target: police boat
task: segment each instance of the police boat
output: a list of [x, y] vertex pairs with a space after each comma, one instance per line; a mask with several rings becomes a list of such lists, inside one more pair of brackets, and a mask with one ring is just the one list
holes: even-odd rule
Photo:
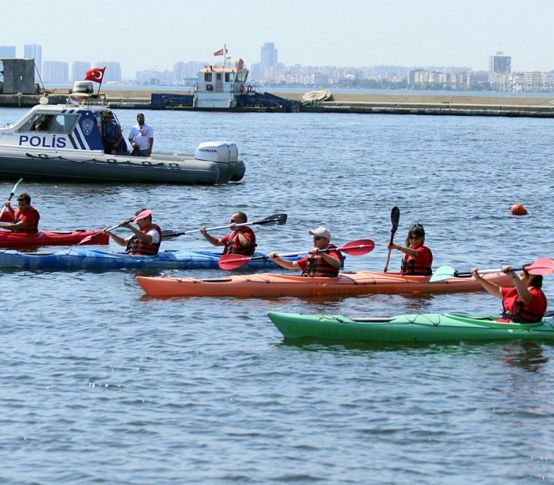
[[[106, 154], [101, 132], [103, 115], [110, 109], [101, 105], [87, 105], [82, 101], [72, 105], [68, 99], [68, 104], [48, 105], [45, 97], [40, 104], [33, 107], [21, 120], [0, 129], [0, 177], [22, 177], [28, 179], [82, 182], [118, 182], [141, 183], [196, 184], [209, 185], [240, 181], [245, 174], [245, 165], [238, 157], [237, 144], [225, 142], [203, 142], [198, 145], [193, 154], [152, 153], [150, 157], [132, 156], [128, 153]], [[121, 127], [113, 112], [113, 125]]]

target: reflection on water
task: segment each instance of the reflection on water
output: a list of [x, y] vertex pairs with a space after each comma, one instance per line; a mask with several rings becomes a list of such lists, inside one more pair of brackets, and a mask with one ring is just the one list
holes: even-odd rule
[[[45, 483], [105, 481], [106, 471], [122, 483], [175, 483], [178, 477], [195, 483], [244, 482], [267, 483], [292, 479], [347, 483], [427, 483], [452, 482], [501, 483], [521, 477], [549, 476], [554, 421], [546, 403], [553, 402], [554, 376], [551, 366], [554, 346], [523, 343], [379, 345], [329, 342], [288, 343], [266, 316], [268, 311], [383, 317], [402, 314], [455, 312], [498, 314], [501, 302], [484, 292], [425, 296], [376, 295], [331, 299], [144, 298], [133, 271], [53, 273], [13, 272], [0, 273], [4, 300], [0, 375], [2, 428], [0, 482]], [[369, 236], [376, 244], [372, 253], [345, 261], [347, 270], [382, 270], [387, 259], [391, 208], [399, 205], [402, 214], [397, 236], [400, 241], [414, 219], [422, 221], [437, 267], [450, 264], [460, 271], [528, 262], [553, 252], [552, 119], [281, 113], [227, 113], [148, 111], [145, 118], [154, 128], [159, 151], [190, 152], [199, 142], [217, 139], [235, 141], [248, 169], [243, 183], [219, 187], [26, 183], [19, 187], [32, 195], [44, 229], [92, 228], [115, 224], [141, 207], [151, 208], [161, 228], [175, 230], [225, 224], [234, 208], [244, 210], [251, 220], [282, 212], [289, 214], [286, 226], [261, 226], [255, 231], [260, 252], [309, 248], [308, 229], [326, 224], [337, 244]], [[197, 232], [163, 243], [166, 249], [212, 249]], [[176, 277], [221, 278], [229, 275], [219, 270], [165, 270], [165, 274]], [[524, 202], [531, 215], [518, 219], [510, 216], [509, 203]], [[116, 113], [126, 129], [136, 123], [134, 109]], [[26, 110], [0, 110], [0, 123], [16, 119]], [[554, 302], [554, 277], [544, 281], [545, 292]], [[7, 196], [17, 176], [0, 184], [0, 192]], [[389, 269], [400, 267], [400, 254], [392, 254]], [[538, 413], [528, 414], [530, 395]]]
[[548, 357], [544, 355], [542, 344], [528, 341], [522, 341], [503, 348], [505, 363], [510, 367], [518, 367], [531, 372], [535, 372], [541, 369], [549, 361]]

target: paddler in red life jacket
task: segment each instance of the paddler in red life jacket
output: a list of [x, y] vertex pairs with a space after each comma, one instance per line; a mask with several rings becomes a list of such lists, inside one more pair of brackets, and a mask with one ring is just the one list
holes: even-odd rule
[[487, 292], [502, 300], [503, 310], [502, 318], [496, 321], [503, 323], [508, 323], [513, 322], [530, 324], [540, 322], [545, 314], [547, 307], [547, 299], [542, 289], [543, 275], [532, 275], [524, 269], [519, 275], [509, 266], [504, 266], [501, 270], [505, 273], [512, 276], [514, 287], [512, 288], [500, 286], [483, 278], [476, 267], [472, 269], [473, 276]]
[[[126, 252], [130, 255], [146, 255], [153, 256], [158, 254], [162, 238], [162, 232], [159, 226], [153, 223], [151, 214], [134, 221], [138, 224], [138, 228], [133, 225], [129, 222], [122, 224], [122, 227], [126, 227], [133, 232], [133, 236], [125, 239], [112, 232], [108, 231], [108, 233], [118, 245], [126, 246]], [[135, 215], [147, 210], [143, 208], [138, 210]]]
[[428, 276], [432, 275], [432, 268], [433, 256], [431, 250], [424, 245], [425, 239], [425, 231], [423, 226], [419, 223], [414, 223], [409, 231], [405, 242], [405, 246], [401, 246], [393, 243], [388, 245], [389, 250], [395, 249], [400, 251], [404, 254], [401, 265], [401, 274], [406, 275], [411, 275]]
[[14, 211], [9, 200], [5, 202], [6, 211], [8, 212], [13, 219], [13, 223], [3, 224], [0, 227], [9, 231], [21, 233], [37, 233], [40, 216], [39, 212], [31, 205], [31, 197], [26, 193], [21, 193], [17, 198], [18, 208]]
[[335, 245], [330, 244], [331, 234], [329, 230], [323, 226], [308, 231], [313, 237], [314, 247], [309, 252], [308, 256], [295, 261], [287, 261], [282, 259], [274, 252], [269, 254], [268, 257], [281, 267], [292, 270], [298, 268], [302, 269], [302, 275], [309, 277], [337, 277], [342, 263], [342, 255]]
[[217, 238], [209, 234], [205, 226], [200, 226], [200, 231], [205, 238], [214, 246], [224, 246], [223, 254], [238, 254], [250, 256], [255, 252], [256, 244], [256, 237], [253, 230], [249, 226], [245, 225], [247, 222], [247, 215], [243, 212], [237, 211], [232, 214], [229, 227], [232, 232], [222, 238]]

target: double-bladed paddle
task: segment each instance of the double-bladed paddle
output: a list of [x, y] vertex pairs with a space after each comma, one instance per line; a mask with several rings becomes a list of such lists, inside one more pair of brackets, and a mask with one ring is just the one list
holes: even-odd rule
[[[513, 271], [517, 271], [524, 270], [533, 275], [546, 275], [552, 273], [554, 270], [554, 260], [547, 257], [543, 257], [537, 259], [531, 263], [519, 268], [513, 268]], [[456, 277], [472, 277], [472, 272], [460, 272], [449, 266], [441, 266], [435, 271], [430, 279], [430, 282], [437, 282]], [[502, 269], [491, 269], [489, 270], [484, 270], [478, 272], [481, 274], [487, 274], [499, 272]]]
[[[20, 178], [14, 185], [12, 188], [11, 192], [7, 200], [8, 202], [11, 201], [11, 200], [15, 194], [19, 185], [23, 180], [23, 178]], [[4, 205], [1, 212], [0, 213], [0, 219], [1, 219], [5, 211], [6, 207], [6, 205]]]
[[[279, 213], [267, 217], [263, 219], [250, 222], [234, 224], [236, 228], [250, 225], [282, 225], [286, 224], [287, 218], [287, 214], [283, 213]], [[162, 235], [163, 239], [169, 239], [178, 237], [193, 232], [198, 232], [201, 230], [198, 228], [181, 231], [166, 230], [162, 231]], [[207, 228], [207, 231], [210, 231], [229, 228], [231, 224], [226, 225]]]
[[[391, 233], [389, 245], [393, 244], [394, 237], [399, 225], [400, 211], [398, 207], [394, 206], [391, 211]], [[387, 272], [391, 254], [392, 249], [389, 249], [388, 252], [386, 263], [384, 270], [384, 272]]]
[[107, 232], [109, 232], [131, 222], [135, 222], [137, 220], [147, 217], [151, 216], [151, 212], [149, 209], [145, 209], [131, 218], [123, 221], [118, 224], [111, 227], [106, 228], [94, 234], [88, 236], [82, 239], [77, 245], [82, 245], [87, 243], [96, 237]]
[[[255, 260], [268, 259], [268, 256], [257, 256], [253, 257], [239, 254], [225, 254], [220, 257], [218, 263], [220, 268], [226, 270], [233, 270], [241, 267], [251, 261]], [[340, 248], [330, 248], [323, 251], [338, 250], [352, 256], [360, 256], [368, 253], [374, 249], [375, 244], [372, 240], [366, 239], [350, 241]], [[302, 254], [306, 254], [309, 251], [298, 251], [278, 255], [282, 257], [298, 256]]]

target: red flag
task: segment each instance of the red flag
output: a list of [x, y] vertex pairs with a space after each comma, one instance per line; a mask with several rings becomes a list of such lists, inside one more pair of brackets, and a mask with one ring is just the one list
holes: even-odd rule
[[89, 80], [94, 82], [101, 83], [103, 78], [104, 72], [106, 68], [101, 68], [95, 67], [86, 71], [85, 78], [85, 80]]
[[223, 48], [214, 52], [213, 56], [219, 56], [223, 55], [227, 53], [227, 49], [223, 49]]

